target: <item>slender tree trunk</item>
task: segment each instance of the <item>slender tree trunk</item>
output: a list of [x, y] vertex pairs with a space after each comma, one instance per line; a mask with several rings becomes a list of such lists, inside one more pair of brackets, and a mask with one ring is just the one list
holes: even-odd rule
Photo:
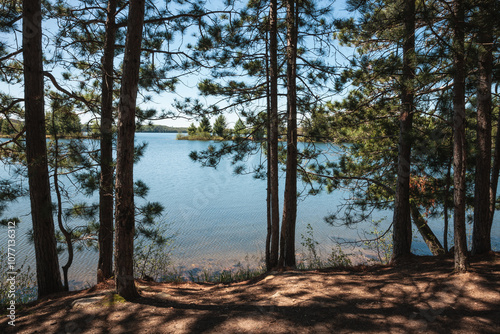
[[55, 113], [55, 109], [52, 114], [52, 126], [54, 130], [54, 159], [54, 186], [56, 194], [57, 200], [57, 220], [58, 226], [65, 239], [67, 245], [68, 257], [66, 264], [62, 266], [64, 283], [63, 286], [65, 291], [69, 291], [68, 273], [73, 261], [74, 255], [71, 233], [64, 227], [62, 215], [62, 198], [59, 185], [58, 178], [59, 160], [58, 162], [59, 152], [59, 141], [58, 136], [55, 125], [54, 119]]
[[69, 291], [69, 287], [68, 276], [69, 269], [72, 264], [74, 255], [72, 242], [71, 235], [66, 229], [63, 224], [62, 211], [62, 197], [59, 185], [58, 175], [59, 167], [59, 140], [58, 133], [56, 128], [55, 119], [56, 110], [54, 109], [52, 113], [51, 121], [52, 125], [52, 133], [50, 133], [54, 138], [54, 155], [53, 153], [54, 161], [54, 172], [53, 176], [55, 193], [56, 193], [57, 205], [57, 222], [59, 229], [63, 235], [65, 239], [67, 246], [68, 254], [68, 258], [66, 264], [62, 266], [63, 274], [63, 287], [65, 291]]
[[287, 10], [286, 24], [287, 26], [287, 128], [287, 150], [286, 175], [283, 216], [280, 249], [280, 266], [295, 267], [296, 263], [295, 254], [295, 233], [297, 202], [297, 123], [296, 78], [297, 37], [295, 1], [289, 0], [286, 2]]
[[478, 34], [479, 53], [478, 58], [477, 112], [477, 149], [478, 155], [476, 161], [475, 190], [474, 213], [474, 220], [472, 242], [472, 254], [482, 254], [491, 251], [491, 242], [489, 216], [490, 214], [490, 181], [491, 159], [491, 92], [493, 60], [492, 48], [493, 44], [493, 26], [490, 14], [495, 4], [488, 0], [479, 1], [479, 18], [481, 22]]
[[129, 10], [127, 37], [118, 111], [117, 163], [116, 170], [116, 241], [115, 264], [116, 285], [117, 293], [126, 299], [131, 299], [139, 295], [134, 283], [133, 268], [133, 259], [135, 224], [133, 180], [134, 146], [135, 124], [135, 113], [139, 74], [142, 36], [145, 7], [145, 0], [131, 0]]
[[411, 136], [413, 112], [414, 112], [414, 90], [413, 83], [415, 75], [415, 0], [405, 0], [404, 9], [404, 28], [405, 26], [403, 47], [402, 98], [402, 103], [400, 117], [400, 127], [398, 157], [398, 169], [395, 200], [395, 205], [393, 221], [393, 253], [391, 261], [395, 262], [405, 257], [411, 256], [411, 247], [412, 237], [410, 209], [410, 172], [411, 144], [412, 140]]
[[24, 58], [25, 106], [26, 149], [33, 230], [35, 249], [38, 295], [40, 297], [57, 292], [62, 291], [61, 278], [58, 259], [56, 245], [47, 159], [47, 153], [45, 133], [44, 91], [42, 49], [41, 0], [24, 0], [23, 5], [23, 54]]
[[465, 272], [468, 268], [467, 244], [466, 237], [465, 212], [465, 189], [466, 157], [465, 116], [465, 49], [464, 45], [465, 37], [464, 27], [465, 23], [464, 6], [463, 0], [454, 0], [454, 73], [454, 85], [453, 89], [454, 93], [453, 103], [454, 113], [454, 251], [455, 271], [460, 272]]
[[269, 48], [268, 44], [269, 38], [269, 31], [266, 31], [266, 92], [267, 114], [266, 130], [267, 130], [266, 142], [267, 146], [267, 195], [266, 199], [267, 209], [267, 228], [265, 248], [265, 256], [266, 270], [269, 271], [272, 269], [271, 262], [271, 249], [272, 227], [272, 209], [271, 203], [272, 199], [271, 186], [271, 168], [270, 149], [271, 143], [270, 139], [271, 125], [271, 113], [270, 90], [270, 80], [269, 57]]
[[113, 196], [113, 158], [112, 154], [113, 144], [112, 124], [113, 120], [112, 106], [113, 100], [113, 83], [114, 57], [116, 33], [115, 19], [116, 7], [116, 0], [109, 0], [107, 12], [106, 33], [104, 47], [104, 53], [102, 61], [102, 85], [101, 120], [101, 139], [100, 143], [101, 157], [100, 165], [101, 173], [99, 198], [100, 202], [99, 207], [99, 215], [100, 219], [99, 232], [99, 255], [97, 275], [97, 281], [101, 282], [112, 277], [113, 241], [113, 217], [114, 213]]
[[271, 239], [270, 256], [270, 268], [278, 267], [279, 253], [279, 228], [279, 178], [278, 155], [278, 128], [279, 124], [278, 111], [278, 71], [277, 48], [277, 0], [271, 0], [270, 9], [270, 41], [269, 45], [270, 51], [270, 114], [269, 118], [270, 122], [269, 131], [269, 152], [270, 184], [269, 182], [270, 190]]
[[448, 201], [450, 193], [451, 173], [452, 161], [450, 161], [448, 165], [446, 178], [444, 202], [444, 221], [443, 242], [444, 248], [446, 253], [448, 253], [449, 249], [448, 245], [448, 241], [449, 219], [449, 208]]

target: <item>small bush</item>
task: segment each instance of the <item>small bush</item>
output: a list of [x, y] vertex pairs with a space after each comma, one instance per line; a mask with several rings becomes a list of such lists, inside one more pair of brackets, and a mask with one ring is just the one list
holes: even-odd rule
[[352, 262], [348, 254], [345, 254], [341, 248], [340, 245], [337, 245], [337, 248], [332, 248], [332, 251], [330, 255], [327, 260], [326, 265], [328, 267], [348, 267], [352, 266]]
[[317, 249], [318, 244], [320, 243], [315, 240], [312, 226], [309, 223], [306, 227], [306, 234], [301, 235], [302, 240], [301, 245], [305, 248], [306, 252], [302, 260], [298, 262], [297, 269], [317, 269], [329, 267], [347, 267], [352, 266], [352, 262], [348, 254], [344, 253], [339, 244], [333, 247], [329, 256], [325, 261]]
[[365, 241], [364, 244], [367, 249], [373, 251], [375, 254], [375, 258], [370, 260], [383, 264], [387, 264], [390, 262], [392, 255], [392, 246], [393, 248], [392, 239], [392, 233], [388, 232], [384, 234], [375, 227], [373, 230], [367, 233], [373, 238]]
[[168, 226], [158, 222], [150, 229], [145, 233], [136, 239], [134, 253], [134, 271], [139, 278], [149, 277], [157, 281], [168, 271], [171, 264], [171, 257], [173, 237], [167, 235]]
[[[23, 263], [16, 271], [17, 273], [15, 277], [15, 298], [16, 304], [24, 304], [34, 300], [37, 298], [36, 279], [35, 273], [32, 271], [30, 266], [26, 266], [26, 258]], [[0, 263], [0, 306], [4, 311], [5, 308], [10, 302], [9, 294], [11, 294], [10, 287], [11, 289], [11, 281], [6, 279], [11, 278], [10, 271], [6, 260], [8, 255], [6, 251], [2, 248], [0, 251], [0, 258], [4, 259]]]

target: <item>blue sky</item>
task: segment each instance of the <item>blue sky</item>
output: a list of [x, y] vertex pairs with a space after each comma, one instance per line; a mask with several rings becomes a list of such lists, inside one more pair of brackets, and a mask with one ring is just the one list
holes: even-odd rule
[[[177, 87], [175, 93], [166, 93], [152, 95], [152, 101], [141, 106], [145, 108], [152, 108], [160, 110], [165, 109], [171, 109], [171, 105], [174, 99], [182, 100], [186, 97], [199, 98], [202, 103], [210, 104], [215, 102], [218, 98], [206, 98], [198, 95], [197, 84], [199, 80], [208, 77], [209, 73], [200, 72], [200, 73], [188, 76], [183, 78], [181, 83]], [[8, 33], [0, 33], [0, 39], [8, 43], [15, 49], [22, 44], [20, 30], [16, 34]], [[22, 85], [9, 85], [0, 81], [0, 90], [15, 97], [23, 97], [23, 89]], [[193, 120], [180, 119], [176, 120], [169, 119], [154, 122], [154, 123], [172, 126], [182, 126], [187, 127]], [[56, 22], [44, 20], [43, 24], [44, 34], [49, 37], [54, 36], [57, 30]], [[346, 16], [344, 1], [343, 0], [334, 4], [334, 17]], [[62, 70], [56, 65], [45, 66], [45, 70], [51, 71], [54, 75], [59, 76]], [[228, 113], [226, 116], [230, 126], [234, 125], [239, 115], [235, 113]], [[50, 40], [46, 37], [43, 41], [47, 51], [53, 50]], [[341, 48], [342, 53], [348, 54], [352, 54], [352, 50], [345, 48]], [[211, 7], [223, 3], [220, 1], [209, 1]], [[89, 115], [82, 115], [82, 121], [87, 122], [92, 116]], [[184, 36], [184, 42], [194, 41], [194, 37]], [[160, 6], [164, 6], [164, 2], [158, 2]], [[67, 82], [61, 81], [63, 87]], [[66, 88], [71, 88], [69, 84]], [[264, 109], [264, 104], [260, 106]], [[22, 59], [20, 55], [18, 59]], [[263, 101], [259, 103], [263, 104]]]

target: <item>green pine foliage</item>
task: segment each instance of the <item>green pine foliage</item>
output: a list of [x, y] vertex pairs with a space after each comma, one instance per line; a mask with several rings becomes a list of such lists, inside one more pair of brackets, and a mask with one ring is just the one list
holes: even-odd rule
[[56, 135], [62, 137], [81, 136], [81, 129], [80, 118], [74, 111], [74, 106], [73, 102], [63, 98], [60, 94], [53, 93], [51, 105], [51, 111], [46, 113], [45, 119], [46, 125], [46, 134], [52, 136]]
[[214, 125], [213, 126], [213, 131], [214, 135], [222, 138], [225, 137], [227, 130], [227, 123], [226, 119], [224, 115], [220, 115], [215, 121]]
[[199, 134], [211, 134], [212, 130], [212, 127], [210, 121], [208, 117], [204, 116], [201, 120], [197, 130]]
[[236, 122], [234, 126], [233, 132], [234, 136], [239, 137], [240, 137], [244, 136], [247, 132], [247, 130], [244, 122], [239, 118]]

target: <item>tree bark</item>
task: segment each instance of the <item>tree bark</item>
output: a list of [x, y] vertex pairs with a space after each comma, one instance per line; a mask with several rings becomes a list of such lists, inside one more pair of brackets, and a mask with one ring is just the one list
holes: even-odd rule
[[477, 149], [478, 155], [476, 161], [475, 189], [474, 212], [474, 220], [472, 242], [472, 254], [482, 254], [491, 251], [491, 242], [489, 217], [490, 215], [490, 181], [491, 159], [491, 101], [492, 97], [491, 92], [492, 80], [493, 58], [492, 50], [493, 42], [493, 28], [492, 19], [490, 13], [494, 7], [494, 3], [488, 0], [479, 1], [479, 11], [478, 15], [481, 23], [479, 27], [478, 38], [478, 72], [477, 95]]
[[490, 194], [489, 201], [490, 205], [489, 210], [489, 229], [491, 234], [491, 231], [495, 210], [497, 191], [498, 182], [500, 170], [500, 112], [497, 121], [497, 127], [494, 152], [491, 181], [490, 184]]
[[[438, 239], [432, 231], [430, 227], [426, 224], [425, 219], [422, 217], [418, 208], [415, 204], [411, 204], [411, 213], [413, 218], [413, 222], [421, 234], [422, 237], [425, 241], [428, 246], [430, 251], [434, 254], [434, 250], [438, 250], [439, 253], [442, 248], [438, 240]], [[390, 187], [385, 184], [372, 179], [367, 178], [363, 177], [344, 177], [325, 175], [318, 174], [314, 173], [309, 173], [313, 175], [334, 180], [348, 179], [353, 180], [362, 180], [367, 181], [381, 187], [386, 191], [388, 195], [395, 195], [394, 189]], [[424, 224], [419, 224], [419, 222], [424, 222]], [[424, 225], [424, 229], [420, 227]]]
[[449, 252], [448, 243], [449, 218], [449, 201], [451, 178], [451, 169], [452, 161], [451, 159], [449, 163], [448, 163], [446, 179], [444, 194], [444, 202], [443, 200], [444, 206], [444, 219], [443, 242], [443, 246], [445, 250], [446, 254], [447, 253]]
[[59, 139], [55, 124], [55, 114], [56, 110], [53, 110], [52, 117], [52, 127], [54, 130], [53, 137], [54, 135], [54, 173], [53, 177], [54, 181], [54, 188], [56, 193], [57, 205], [57, 221], [59, 229], [63, 235], [65, 239], [67, 246], [68, 254], [68, 258], [66, 264], [62, 266], [63, 274], [63, 287], [65, 291], [69, 291], [68, 273], [73, 261], [74, 255], [73, 245], [71, 235], [71, 233], [64, 227], [62, 215], [62, 197], [59, 185], [58, 173], [59, 167]]
[[115, 269], [117, 293], [127, 300], [137, 297], [138, 293], [134, 283], [133, 260], [135, 221], [133, 178], [135, 119], [135, 113], [139, 74], [142, 36], [145, 7], [145, 0], [131, 0], [129, 10], [127, 37], [118, 111], [117, 163], [116, 170], [116, 236]]
[[271, 249], [272, 227], [272, 215], [271, 202], [272, 198], [271, 193], [271, 168], [270, 149], [271, 143], [270, 139], [271, 125], [271, 113], [270, 90], [270, 83], [269, 52], [269, 31], [266, 31], [266, 92], [267, 114], [266, 130], [267, 130], [266, 142], [267, 146], [267, 187], [266, 191], [267, 219], [267, 229], [265, 247], [265, 256], [266, 270], [269, 271], [272, 269], [271, 262]]
[[465, 217], [465, 189], [466, 157], [465, 116], [465, 49], [464, 44], [465, 40], [464, 25], [465, 14], [463, 0], [454, 0], [453, 6], [454, 14], [454, 39], [453, 43], [454, 49], [454, 84], [453, 88], [454, 94], [453, 102], [454, 114], [454, 175], [454, 260], [456, 272], [464, 272], [468, 270], [468, 264]]
[[436, 236], [432, 231], [425, 220], [420, 213], [418, 207], [413, 204], [410, 209], [412, 218], [413, 218], [413, 222], [433, 255], [442, 255], [446, 253], [445, 249], [443, 247]]
[[101, 282], [112, 277], [113, 241], [113, 217], [114, 213], [113, 196], [113, 158], [112, 154], [113, 146], [113, 136], [112, 132], [113, 114], [112, 110], [113, 96], [113, 83], [114, 59], [116, 32], [115, 18], [116, 10], [116, 0], [109, 0], [107, 11], [106, 32], [104, 46], [104, 53], [102, 61], [102, 90], [101, 113], [101, 139], [100, 144], [101, 156], [100, 167], [101, 171], [99, 201], [99, 216], [100, 220], [99, 231], [99, 255], [97, 275], [97, 281]]
[[56, 247], [49, 177], [47, 161], [47, 152], [45, 132], [44, 93], [42, 47], [41, 4], [41, 0], [23, 1], [23, 54], [24, 58], [25, 106], [26, 149], [33, 230], [35, 249], [38, 297], [42, 297], [63, 290]]
[[398, 167], [395, 200], [395, 206], [393, 220], [393, 253], [391, 261], [395, 262], [403, 258], [411, 255], [411, 247], [412, 237], [410, 207], [410, 194], [411, 140], [412, 121], [414, 109], [414, 92], [413, 83], [415, 75], [415, 0], [405, 0], [404, 9], [404, 30], [402, 84], [401, 97], [400, 129], [398, 151]]
[[270, 39], [269, 43], [270, 55], [270, 112], [269, 119], [270, 123], [269, 128], [268, 155], [269, 163], [269, 174], [270, 180], [269, 184], [270, 190], [271, 243], [270, 248], [270, 260], [269, 264], [271, 268], [277, 267], [279, 259], [279, 231], [279, 178], [278, 153], [278, 128], [279, 124], [278, 111], [278, 70], [277, 47], [277, 0], [271, 0], [270, 7]]
[[297, 116], [296, 73], [297, 43], [297, 32], [295, 2], [291, 0], [286, 1], [287, 11], [286, 21], [287, 31], [287, 149], [286, 172], [284, 204], [281, 237], [279, 266], [295, 267], [296, 263], [295, 254], [295, 233], [297, 202]]

